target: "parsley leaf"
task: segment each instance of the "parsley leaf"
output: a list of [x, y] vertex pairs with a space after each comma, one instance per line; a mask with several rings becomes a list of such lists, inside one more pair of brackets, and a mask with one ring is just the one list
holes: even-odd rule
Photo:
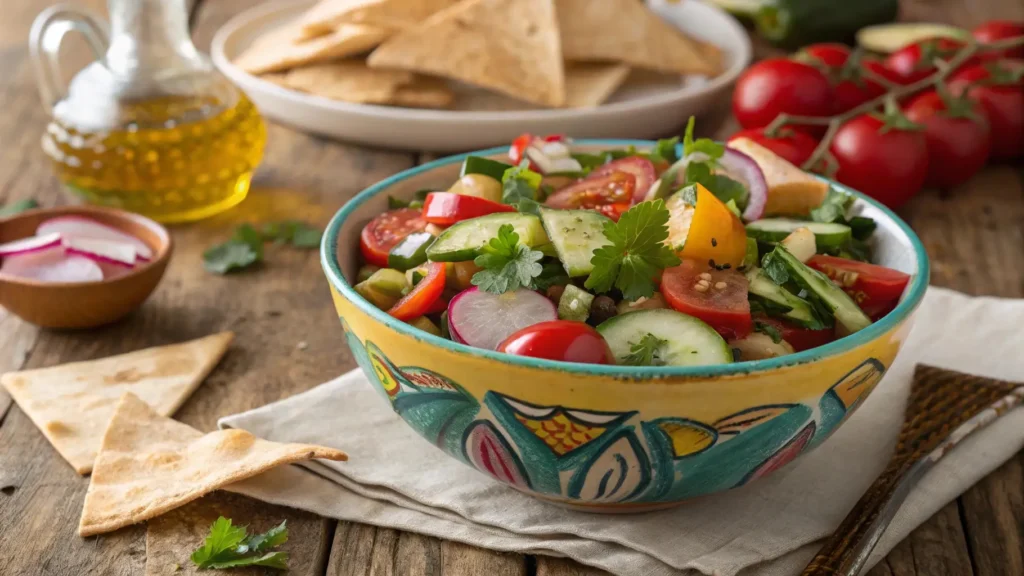
[[829, 192], [819, 207], [812, 209], [810, 214], [813, 221], [827, 223], [839, 221], [844, 222], [846, 213], [854, 201], [853, 197], [830, 187]]
[[204, 266], [208, 271], [219, 274], [226, 274], [232, 271], [244, 269], [262, 260], [263, 254], [263, 236], [249, 224], [243, 224], [236, 229], [232, 238], [226, 242], [210, 248], [203, 253]]
[[288, 541], [288, 532], [285, 520], [282, 523], [261, 534], [252, 535], [245, 540], [244, 545], [248, 552], [261, 553], [281, 545]]
[[271, 552], [260, 556], [255, 556], [236, 558], [220, 562], [214, 562], [209, 564], [204, 568], [217, 569], [225, 569], [248, 566], [261, 566], [283, 570], [287, 570], [288, 552]]
[[625, 300], [634, 301], [641, 297], [652, 297], [654, 290], [656, 277], [659, 270], [680, 264], [680, 260], [664, 243], [668, 236], [669, 213], [661, 199], [640, 203], [623, 213], [618, 222], [607, 222], [604, 227], [604, 234], [610, 243], [594, 251], [591, 261], [594, 268], [584, 284], [586, 288], [599, 293], [609, 292], [613, 287], [621, 291]]
[[561, 262], [556, 257], [543, 262], [541, 274], [533, 278], [531, 288], [538, 290], [545, 290], [551, 286], [568, 284], [570, 280]]
[[266, 223], [261, 230], [262, 239], [266, 241], [272, 241], [276, 244], [290, 243], [293, 247], [304, 248], [314, 248], [319, 247], [322, 232], [318, 229], [300, 221], [285, 221], [274, 223]]
[[418, 209], [422, 208], [427, 195], [435, 190], [430, 189], [420, 189], [414, 193], [412, 201], [408, 201], [388, 195], [388, 209], [391, 210], [406, 208], [411, 208]]
[[504, 173], [502, 179], [502, 202], [516, 207], [519, 212], [538, 215], [540, 205], [536, 199], [542, 178], [540, 174], [529, 169], [529, 161], [525, 160], [517, 166], [507, 169]]
[[0, 218], [6, 217], [18, 214], [25, 211], [39, 207], [39, 205], [34, 199], [25, 199], [16, 201], [0, 207]]
[[777, 344], [782, 341], [781, 333], [773, 325], [758, 321], [754, 321], [753, 325], [754, 331], [766, 334], [772, 339], [772, 342]]
[[778, 258], [774, 250], [764, 256], [762, 260], [762, 270], [774, 283], [781, 286], [785, 284], [789, 281], [790, 277], [788, 266], [779, 258]]
[[201, 568], [206, 567], [225, 554], [231, 552], [246, 539], [247, 531], [245, 527], [232, 526], [232, 521], [221, 516], [211, 525], [209, 534], [206, 538], [203, 546], [193, 552], [191, 560]]
[[664, 360], [660, 355], [660, 350], [668, 341], [657, 337], [650, 333], [646, 333], [637, 343], [629, 342], [630, 348], [630, 353], [623, 358], [621, 363], [625, 365], [636, 366], [661, 366], [665, 364]]
[[692, 115], [689, 120], [684, 134], [683, 143], [683, 151], [684, 155], [690, 155], [696, 153], [702, 153], [708, 156], [712, 160], [716, 160], [724, 155], [725, 146], [707, 138], [693, 139], [693, 135], [695, 123], [695, 119]]
[[859, 216], [856, 216], [846, 221], [846, 224], [851, 227], [853, 238], [860, 241], [866, 241], [873, 233], [877, 226], [877, 223], [871, 218]]
[[288, 553], [283, 551], [271, 552], [272, 549], [285, 543], [289, 539], [285, 521], [264, 533], [248, 536], [246, 527], [233, 526], [232, 521], [221, 516], [213, 524], [203, 546], [192, 553], [191, 559], [199, 568], [224, 569], [245, 566], [261, 566], [287, 570]]
[[505, 224], [499, 228], [498, 235], [482, 248], [483, 253], [475, 258], [474, 263], [484, 269], [472, 275], [471, 282], [482, 290], [497, 294], [513, 291], [522, 286], [529, 286], [533, 278], [541, 275], [543, 268], [540, 262], [544, 256], [541, 252], [519, 244], [519, 236], [511, 225]]
[[652, 151], [648, 154], [648, 158], [653, 161], [663, 161], [672, 164], [678, 160], [678, 156], [676, 152], [677, 147], [680, 141], [679, 136], [668, 139], [659, 139], [656, 143]]

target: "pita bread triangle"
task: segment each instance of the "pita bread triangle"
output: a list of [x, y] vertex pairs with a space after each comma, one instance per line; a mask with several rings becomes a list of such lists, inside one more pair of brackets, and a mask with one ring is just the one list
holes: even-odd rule
[[375, 68], [394, 68], [437, 75], [492, 89], [526, 101], [548, 106], [563, 106], [566, 98], [564, 70], [553, 0], [466, 0], [434, 14], [420, 25], [396, 34], [369, 55], [368, 64]]
[[566, 65], [565, 71], [566, 79], [566, 108], [582, 108], [598, 106], [604, 102], [624, 83], [630, 72], [630, 68], [622, 64], [571, 63]]
[[171, 415], [178, 409], [217, 364], [227, 349], [234, 336], [232, 332], [223, 332], [188, 342], [145, 349], [112, 357], [5, 374], [0, 377], [0, 382], [63, 458], [80, 474], [87, 474], [91, 470], [107, 424], [121, 396], [130, 391], [163, 415]]
[[342, 461], [348, 458], [344, 452], [315, 445], [278, 443], [260, 439], [243, 430], [219, 430], [205, 435], [187, 425], [162, 416], [133, 394], [125, 393], [113, 414], [105, 433], [86, 495], [78, 532], [83, 537], [111, 531], [152, 518], [199, 498], [223, 486], [254, 476], [280, 465], [316, 458]]
[[375, 25], [395, 30], [405, 29], [416, 25], [434, 13], [457, 3], [460, 0], [322, 0], [307, 11], [300, 20], [305, 37], [312, 37], [329, 32], [342, 23], [354, 23]]
[[655, 14], [642, 2], [635, 0], [556, 0], [563, 55], [567, 61], [601, 61], [622, 62], [635, 67], [670, 73], [717, 75], [719, 65], [714, 55], [700, 43], [689, 38]]

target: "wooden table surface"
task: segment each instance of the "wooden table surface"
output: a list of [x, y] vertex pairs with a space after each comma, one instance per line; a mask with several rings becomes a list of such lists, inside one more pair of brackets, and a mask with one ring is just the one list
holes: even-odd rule
[[[259, 270], [220, 278], [202, 270], [201, 252], [227, 236], [236, 223], [300, 218], [322, 225], [350, 197], [371, 183], [430, 158], [427, 154], [375, 150], [304, 135], [279, 125], [270, 125], [268, 148], [250, 199], [223, 216], [172, 229], [177, 249], [162, 285], [143, 308], [117, 325], [89, 332], [42, 331], [0, 310], [0, 372], [102, 357], [148, 346], [178, 342], [229, 328], [237, 333], [236, 342], [222, 363], [175, 416], [200, 430], [214, 430], [217, 417], [246, 410], [299, 393], [356, 366], [344, 343], [316, 252], [269, 248], [265, 264]], [[190, 574], [188, 556], [213, 518], [220, 513], [260, 529], [287, 518], [291, 531], [292, 575], [310, 575], [583, 576], [601, 573], [567, 560], [496, 553], [430, 537], [331, 520], [219, 492], [153, 522], [94, 538], [78, 538], [76, 528], [88, 479], [80, 477], [61, 459], [22, 411], [0, 392], [0, 576]], [[933, 263], [932, 283], [979, 295], [1024, 297], [1024, 168], [1019, 164], [989, 167], [964, 186], [950, 191], [924, 191], [900, 212], [923, 239]], [[1024, 454], [1017, 455], [922, 525], [870, 572], [871, 576], [1021, 576], [1024, 572]], [[39, 143], [47, 118], [37, 96], [26, 44], [30, 22], [50, 0], [3, 0], [0, 21], [0, 204], [29, 197], [47, 206], [65, 202]], [[1018, 0], [904, 0], [902, 12], [904, 19], [943, 21], [969, 27], [991, 18], [1024, 19], [1024, 4]], [[254, 3], [250, 0], [208, 0], [199, 11], [195, 29], [197, 45], [206, 49], [215, 30], [234, 14]], [[698, 122], [706, 135], [726, 136], [737, 128], [724, 108]], [[102, 12], [102, 0], [75, 0]]]

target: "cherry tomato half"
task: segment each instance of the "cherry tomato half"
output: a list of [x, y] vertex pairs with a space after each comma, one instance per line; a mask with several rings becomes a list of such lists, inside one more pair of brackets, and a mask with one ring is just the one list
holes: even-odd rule
[[[636, 188], [636, 178], [633, 174], [619, 171], [603, 175], [593, 175], [589, 176], [553, 193], [544, 203], [550, 207], [561, 209], [599, 209], [606, 205], [624, 205], [628, 207], [633, 201]], [[622, 213], [616, 208], [613, 212]], [[609, 215], [604, 209], [600, 210]]]
[[729, 141], [741, 138], [749, 138], [797, 166], [801, 166], [812, 154], [818, 143], [816, 139], [803, 132], [784, 126], [775, 137], [770, 137], [765, 134], [762, 128], [758, 128], [743, 130], [730, 137]]
[[427, 265], [427, 274], [411, 291], [388, 310], [388, 314], [400, 320], [405, 321], [430, 313], [441, 296], [445, 286], [445, 264], [440, 262], [432, 262]]
[[435, 192], [427, 194], [423, 207], [422, 216], [427, 222], [443, 226], [448, 226], [460, 221], [500, 212], [515, 212], [515, 207], [477, 197], [445, 192]]
[[822, 43], [808, 46], [801, 50], [800, 56], [816, 60], [828, 70], [828, 75], [833, 84], [834, 95], [833, 108], [835, 113], [841, 113], [884, 94], [887, 90], [883, 85], [867, 77], [873, 74], [894, 81], [893, 75], [885, 67], [883, 63], [874, 59], [865, 58], [858, 62], [848, 62], [852, 51], [846, 45], [834, 43]]
[[419, 210], [405, 208], [385, 212], [377, 216], [363, 228], [360, 238], [360, 249], [366, 263], [382, 267], [388, 267], [388, 255], [391, 249], [407, 236], [412, 233], [422, 231], [429, 223], [423, 219]]
[[818, 254], [808, 260], [807, 265], [827, 275], [852, 297], [862, 309], [874, 318], [883, 316], [894, 308], [910, 280], [910, 276], [902, 272], [878, 265], [837, 257]]
[[595, 178], [612, 174], [616, 172], [623, 172], [631, 174], [635, 177], [634, 191], [632, 200], [634, 204], [643, 201], [647, 193], [657, 178], [657, 173], [654, 165], [649, 159], [634, 156], [616, 160], [602, 166], [590, 174], [588, 178]]
[[840, 127], [829, 149], [838, 162], [839, 168], [835, 176], [837, 180], [869, 195], [892, 208], [898, 208], [920, 190], [927, 175], [928, 163], [927, 143], [923, 132], [919, 130], [906, 130], [893, 127], [884, 130], [885, 122], [873, 115], [863, 114], [852, 119]]
[[788, 321], [781, 318], [771, 317], [762, 314], [754, 315], [753, 321], [770, 325], [776, 329], [784, 340], [790, 344], [796, 352], [821, 346], [836, 339], [834, 328], [829, 328], [815, 330], [809, 329]]
[[727, 339], [740, 339], [748, 336], [753, 328], [747, 292], [749, 283], [743, 274], [732, 269], [722, 270], [711, 268], [705, 263], [687, 259], [678, 266], [664, 270], [661, 281], [661, 292], [669, 306], [678, 311], [695, 317], [705, 322]]
[[829, 116], [833, 110], [833, 91], [825, 74], [810, 65], [784, 58], [774, 58], [761, 61], [747, 69], [740, 77], [734, 90], [732, 104], [733, 111], [742, 128], [754, 128], [767, 126], [780, 113], [810, 116]]
[[1017, 60], [1007, 60], [1001, 62], [969, 67], [954, 74], [949, 81], [949, 88], [952, 93], [958, 95], [967, 92], [970, 98], [980, 103], [990, 128], [991, 154], [993, 158], [1013, 158], [1024, 154], [1024, 78], [1014, 81], [1014, 75], [1024, 67], [1024, 62]]
[[[990, 151], [990, 136], [988, 123], [979, 109], [973, 117], [963, 114], [954, 116], [941, 96], [935, 90], [918, 95], [906, 109], [906, 115], [910, 120], [924, 125], [928, 152], [928, 169], [925, 183], [929, 186], [948, 188], [957, 186], [967, 181], [985, 165]], [[966, 101], [967, 107], [981, 108]]]
[[614, 356], [608, 344], [596, 330], [585, 323], [565, 320], [554, 320], [529, 326], [514, 333], [507, 338], [497, 347], [497, 351], [511, 354], [569, 362], [596, 364], [615, 364]]
[[[889, 55], [885, 61], [885, 66], [895, 74], [892, 79], [904, 85], [913, 83], [928, 77], [936, 71], [933, 62], [936, 57], [948, 61], [964, 46], [963, 42], [947, 38], [935, 38], [921, 41], [904, 47]], [[964, 66], [970, 65], [977, 61], [975, 57], [967, 61]]]
[[[1002, 20], [995, 20], [986, 22], [973, 29], [971, 33], [973, 37], [981, 43], [989, 43], [1013, 37], [1024, 36], [1024, 22], [1017, 22]], [[1024, 59], [1024, 46], [1017, 47], [991, 53], [983, 53], [982, 58], [1011, 58]]]

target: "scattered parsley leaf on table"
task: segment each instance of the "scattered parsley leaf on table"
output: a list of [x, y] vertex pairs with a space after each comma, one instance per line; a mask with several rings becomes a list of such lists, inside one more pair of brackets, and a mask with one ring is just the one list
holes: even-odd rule
[[286, 521], [261, 534], [248, 535], [246, 527], [233, 526], [232, 521], [221, 516], [212, 524], [203, 546], [192, 553], [191, 559], [201, 569], [223, 569], [246, 566], [261, 566], [287, 570], [288, 553], [281, 551], [273, 552], [272, 549], [288, 541]]
[[288, 244], [297, 248], [318, 248], [323, 233], [318, 229], [300, 221], [284, 221], [265, 224], [258, 230], [250, 224], [243, 224], [236, 229], [231, 239], [224, 243], [209, 248], [203, 253], [204, 266], [208, 271], [219, 274], [226, 274], [235, 270], [241, 270], [263, 260], [264, 242], [271, 241], [277, 244]]
[[669, 342], [668, 341], [657, 337], [650, 333], [646, 333], [637, 343], [630, 342], [630, 353], [623, 358], [621, 363], [625, 365], [636, 366], [660, 366], [666, 364], [660, 355], [660, 348]]
[[24, 200], [15, 201], [0, 207], [0, 218], [12, 216], [31, 209], [38, 208], [39, 204], [34, 199], [22, 199]]
[[260, 258], [259, 254], [253, 250], [251, 246], [244, 242], [233, 239], [208, 249], [203, 254], [204, 267], [209, 271], [218, 274], [226, 274], [232, 271], [244, 269], [258, 262]]
[[238, 567], [253, 566], [260, 566], [274, 568], [283, 570], [287, 570], [288, 554], [285, 552], [272, 552], [259, 556], [254, 556], [238, 558], [221, 562], [214, 562], [205, 567], [215, 569], [226, 569]]
[[655, 281], [658, 271], [679, 264], [680, 260], [664, 243], [668, 236], [669, 213], [661, 199], [639, 203], [622, 214], [618, 222], [607, 222], [604, 227], [604, 234], [611, 243], [595, 250], [591, 262], [594, 267], [584, 286], [598, 293], [610, 291], [613, 287], [621, 291], [625, 300], [634, 301], [642, 297], [652, 297], [655, 287]]
[[488, 292], [499, 294], [515, 290], [522, 286], [529, 286], [533, 278], [539, 276], [543, 270], [540, 260], [544, 257], [543, 253], [519, 244], [519, 236], [510, 224], [500, 226], [497, 236], [482, 248], [483, 253], [475, 258], [474, 263], [484, 269], [472, 275], [471, 283]]
[[193, 552], [190, 559], [201, 568], [215, 561], [219, 556], [232, 551], [246, 539], [247, 531], [245, 527], [232, 526], [232, 521], [221, 516], [213, 523], [202, 547]]

